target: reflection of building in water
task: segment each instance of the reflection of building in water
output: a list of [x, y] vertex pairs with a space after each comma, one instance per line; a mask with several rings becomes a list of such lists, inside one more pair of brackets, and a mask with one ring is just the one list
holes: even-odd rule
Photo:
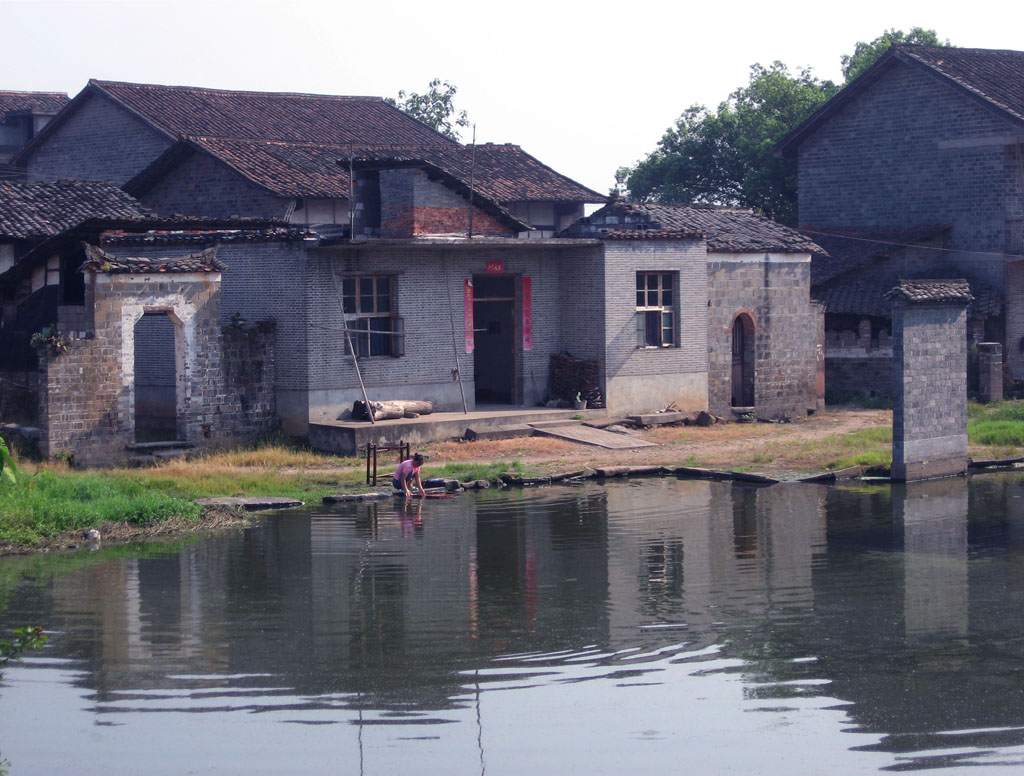
[[627, 637], [639, 624], [686, 623], [689, 636], [713, 642], [715, 623], [737, 624], [762, 618], [771, 606], [809, 610], [813, 603], [811, 577], [814, 558], [824, 552], [825, 537], [824, 488], [802, 485], [756, 488], [703, 480], [681, 481], [645, 481], [641, 487], [608, 488], [609, 527], [610, 585], [611, 630]]
[[[131, 674], [159, 675], [194, 672], [222, 673], [228, 664], [225, 633], [226, 568], [223, 543], [212, 540], [169, 554], [110, 560], [73, 574], [74, 584], [55, 585], [53, 601], [55, 621], [74, 620], [76, 626], [66, 628], [75, 640], [88, 633], [94, 640], [73, 645], [96, 665], [102, 676], [112, 672], [123, 676], [120, 686], [136, 685]], [[91, 624], [89, 628], [81, 628], [83, 619]]]
[[905, 626], [908, 640], [926, 639], [936, 635], [966, 635], [968, 627], [968, 573], [967, 532], [968, 486], [965, 478], [955, 477], [924, 483], [909, 484], [893, 496], [893, 519], [903, 526], [905, 595], [904, 600]]

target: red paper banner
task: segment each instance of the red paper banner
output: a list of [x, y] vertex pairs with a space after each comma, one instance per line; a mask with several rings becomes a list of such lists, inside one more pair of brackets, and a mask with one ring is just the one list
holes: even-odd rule
[[473, 284], [471, 278], [464, 278], [464, 311], [465, 321], [464, 325], [465, 335], [465, 353], [474, 353], [474, 330], [473, 303]]
[[526, 351], [532, 350], [532, 286], [530, 277], [522, 277], [522, 318], [523, 350]]

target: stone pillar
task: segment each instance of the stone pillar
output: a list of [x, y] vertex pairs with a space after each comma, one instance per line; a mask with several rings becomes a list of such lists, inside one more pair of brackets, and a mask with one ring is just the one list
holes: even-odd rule
[[1003, 365], [1001, 344], [997, 342], [986, 342], [977, 344], [978, 360], [978, 377], [979, 399], [983, 402], [997, 402], [1003, 400]]
[[966, 403], [967, 391], [966, 307], [972, 299], [966, 280], [903, 280], [885, 296], [893, 302], [893, 365], [894, 393], [892, 478], [898, 482], [965, 473], [967, 469]]

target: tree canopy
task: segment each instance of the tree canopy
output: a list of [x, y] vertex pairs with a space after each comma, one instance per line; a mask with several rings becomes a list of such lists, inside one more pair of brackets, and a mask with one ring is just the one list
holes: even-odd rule
[[907, 34], [900, 30], [891, 29], [869, 42], [857, 42], [852, 54], [841, 55], [842, 72], [846, 83], [850, 82], [876, 62], [892, 45], [903, 44], [911, 44], [941, 46], [951, 46], [950, 40], [940, 41], [935, 31], [913, 26]]
[[[631, 198], [667, 203], [732, 205], [755, 208], [781, 223], [795, 224], [797, 216], [797, 185], [795, 160], [775, 157], [774, 146], [837, 92], [841, 86], [817, 78], [809, 67], [793, 72], [778, 60], [769, 66], [752, 64], [748, 84], [736, 90], [713, 111], [701, 105], [690, 105], [664, 134], [654, 151], [633, 167], [620, 167], [616, 174], [618, 194], [624, 186]], [[840, 57], [847, 83], [876, 61], [893, 43], [916, 43], [939, 44], [936, 32], [915, 27], [908, 33], [891, 29], [869, 43], [857, 43], [852, 54]]]
[[458, 88], [449, 82], [436, 78], [428, 84], [428, 91], [422, 94], [400, 90], [397, 98], [385, 98], [385, 102], [396, 107], [453, 140], [460, 140], [460, 130], [470, 125], [466, 110], [457, 110], [454, 105], [454, 98]]

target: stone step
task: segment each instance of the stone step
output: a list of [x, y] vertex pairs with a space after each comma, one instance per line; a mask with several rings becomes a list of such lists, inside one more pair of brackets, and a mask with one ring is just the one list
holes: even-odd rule
[[534, 430], [531, 426], [524, 424], [509, 424], [497, 426], [471, 426], [466, 429], [464, 438], [471, 441], [486, 440], [499, 440], [533, 436]]

